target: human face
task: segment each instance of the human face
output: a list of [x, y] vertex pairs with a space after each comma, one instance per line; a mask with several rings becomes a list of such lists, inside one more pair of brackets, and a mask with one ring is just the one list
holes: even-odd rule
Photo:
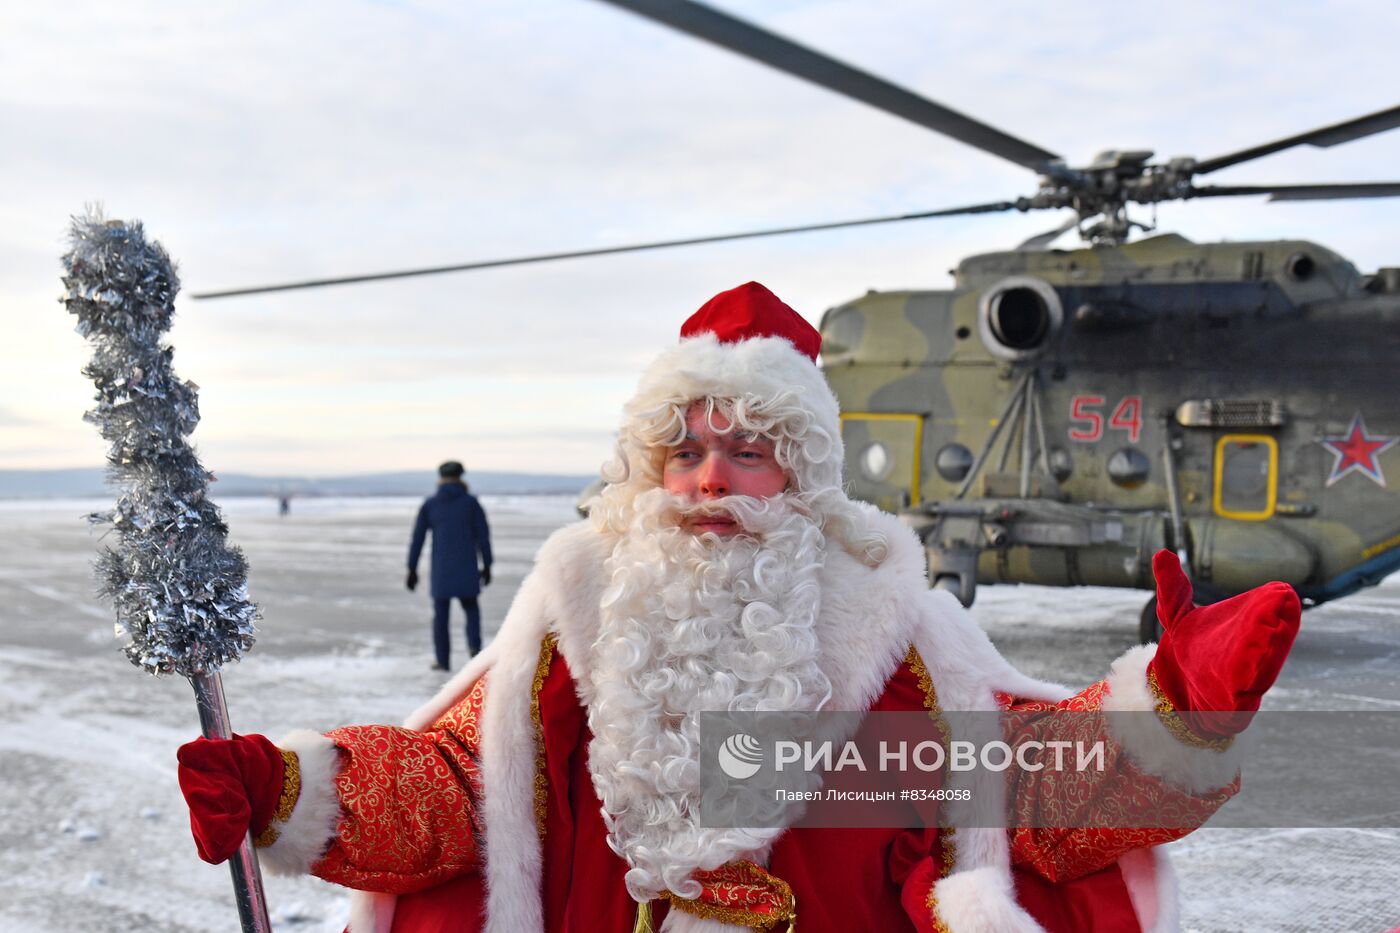
[[[787, 474], [776, 459], [772, 440], [730, 430], [730, 420], [717, 410], [708, 419], [704, 402], [693, 402], [686, 411], [686, 435], [680, 444], [667, 450], [661, 483], [666, 490], [693, 503], [701, 503], [735, 495], [766, 499], [781, 492], [787, 487]], [[736, 534], [740, 529], [733, 519], [723, 515], [700, 515], [686, 518], [681, 525], [694, 534], [713, 533], [723, 537]]]

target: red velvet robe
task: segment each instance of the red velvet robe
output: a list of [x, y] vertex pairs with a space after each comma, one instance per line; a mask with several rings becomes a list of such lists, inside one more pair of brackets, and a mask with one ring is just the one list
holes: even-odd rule
[[[343, 812], [333, 845], [311, 870], [324, 879], [358, 889], [399, 894], [393, 933], [474, 933], [482, 929], [484, 896], [479, 798], [480, 710], [488, 685], [483, 676], [461, 701], [424, 732], [385, 726], [349, 727], [328, 734], [342, 752], [342, 766], [335, 783]], [[535, 809], [543, 859], [542, 892], [545, 929], [554, 933], [630, 933], [638, 910], [624, 887], [625, 863], [611, 851], [587, 764], [590, 735], [569, 667], [550, 639], [543, 644], [532, 703], [536, 742]], [[792, 887], [802, 933], [844, 933], [859, 930], [934, 932], [940, 929], [933, 903], [933, 883], [952, 869], [953, 848], [938, 829], [863, 828], [851, 829], [794, 828], [776, 840], [766, 869]], [[1117, 859], [1129, 851], [1184, 836], [1186, 829], [1009, 829], [1016, 900], [1050, 933], [1138, 931], [1140, 925]], [[1100, 793], [1146, 794], [1151, 802], [1204, 821], [1238, 786], [1194, 796], [1140, 772], [1120, 750], [1111, 750]], [[936, 693], [914, 649], [889, 679], [872, 711], [937, 711]], [[1003, 694], [997, 700], [1008, 708], [1029, 711], [1098, 709], [1108, 686], [1102, 681], [1061, 702], [1022, 702]], [[1013, 770], [1010, 797], [1016, 807], [1035, 805], [1037, 775]], [[667, 910], [665, 900], [652, 905], [658, 930]]]

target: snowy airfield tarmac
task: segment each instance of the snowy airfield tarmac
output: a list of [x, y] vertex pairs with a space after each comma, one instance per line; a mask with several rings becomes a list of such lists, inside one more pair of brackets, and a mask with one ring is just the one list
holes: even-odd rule
[[[207, 866], [196, 858], [175, 778], [174, 748], [199, 732], [191, 691], [183, 679], [150, 679], [128, 664], [113, 641], [111, 609], [97, 600], [89, 564], [99, 539], [80, 518], [104, 501], [0, 501], [0, 841], [0, 929], [9, 933], [67, 933], [71, 931], [237, 931], [238, 925], [227, 868]], [[346, 723], [396, 722], [435, 691], [446, 676], [430, 671], [429, 600], [403, 590], [404, 560], [416, 499], [295, 500], [290, 516], [278, 518], [274, 501], [242, 499], [223, 503], [233, 538], [248, 554], [251, 592], [264, 614], [259, 644], [224, 675], [234, 729], [278, 736], [295, 727], [327, 729]], [[1171, 846], [1184, 894], [1185, 928], [1199, 931], [1336, 931], [1382, 933], [1400, 925], [1400, 830], [1205, 830]], [[1400, 574], [1379, 587], [1304, 615], [1302, 635], [1265, 709], [1400, 709], [1400, 585]], [[975, 614], [1007, 657], [1033, 675], [1078, 684], [1096, 680], [1133, 640], [1144, 592], [987, 587], [980, 591]], [[566, 497], [485, 498], [497, 563], [481, 604], [489, 640], [545, 535], [574, 516]], [[312, 933], [342, 929], [346, 902], [340, 890], [316, 880], [268, 878], [266, 886], [276, 930]], [[465, 662], [459, 608], [454, 608], [454, 667]]]

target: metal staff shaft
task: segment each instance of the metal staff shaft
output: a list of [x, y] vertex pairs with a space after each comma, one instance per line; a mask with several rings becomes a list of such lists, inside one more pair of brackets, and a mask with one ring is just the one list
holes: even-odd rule
[[[272, 928], [269, 920], [256, 851], [250, 830], [245, 836], [234, 856], [228, 862], [230, 869], [243, 933], [271, 933]], [[190, 675], [189, 680], [195, 693], [202, 732], [206, 738], [229, 740], [232, 733], [220, 675], [216, 673]]]

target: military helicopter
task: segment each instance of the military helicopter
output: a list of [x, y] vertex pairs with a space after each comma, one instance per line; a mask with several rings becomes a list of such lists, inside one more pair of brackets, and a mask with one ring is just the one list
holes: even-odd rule
[[[1311, 606], [1374, 584], [1400, 566], [1400, 492], [1389, 490], [1385, 469], [1400, 473], [1400, 407], [1390, 366], [1400, 358], [1400, 267], [1365, 275], [1332, 250], [1307, 241], [1196, 243], [1168, 233], [1130, 242], [1133, 231], [1152, 232], [1128, 208], [1176, 200], [1251, 195], [1286, 201], [1400, 196], [1400, 184], [1198, 185], [1197, 177], [1295, 146], [1330, 147], [1400, 126], [1400, 106], [1216, 157], [1152, 162], [1152, 151], [1108, 151], [1079, 168], [1047, 150], [713, 8], [687, 0], [604, 0], [1035, 171], [1039, 186], [1028, 196], [940, 210], [208, 292], [194, 297], [245, 295], [966, 214], [1071, 208], [1075, 219], [1010, 251], [969, 257], [958, 265], [952, 290], [872, 293], [829, 309], [822, 318], [822, 366], [841, 403], [850, 493], [900, 515], [926, 544], [930, 581], [971, 606], [979, 582], [1151, 588], [1150, 556], [1164, 546], [1182, 554], [1201, 601], [1219, 599], [1275, 578], [1291, 583]], [[1154, 601], [1147, 602], [1138, 632], [1145, 642], [1158, 636]], [[1049, 247], [1073, 228], [1088, 245], [1069, 251]]]

